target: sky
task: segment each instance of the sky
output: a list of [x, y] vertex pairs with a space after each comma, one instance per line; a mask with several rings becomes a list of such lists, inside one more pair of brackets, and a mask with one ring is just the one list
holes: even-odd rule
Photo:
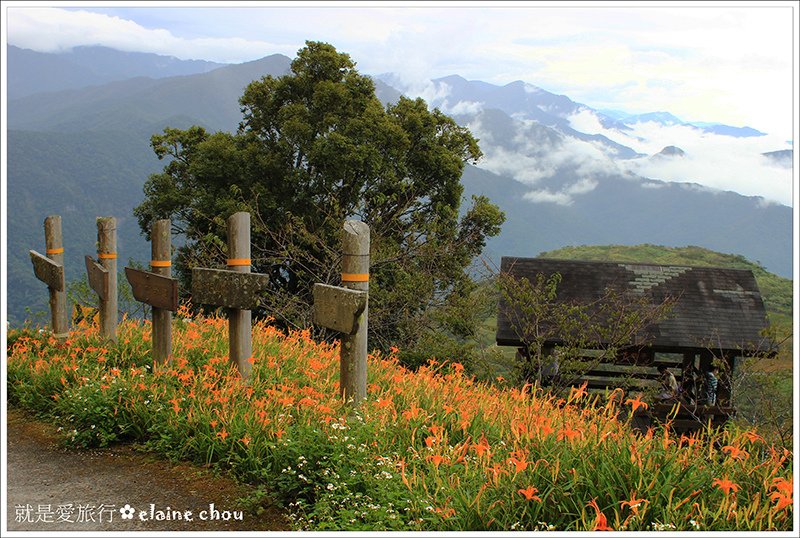
[[[173, 2], [4, 2], [7, 43], [43, 52], [63, 51], [79, 45], [103, 45], [119, 49], [238, 64], [279, 52], [292, 58], [307, 40], [325, 41], [351, 56], [363, 74], [395, 73], [410, 85], [453, 74], [501, 85], [521, 80], [599, 110], [612, 109], [635, 113], [667, 111], [685, 121], [722, 123], [734, 126], [751, 126], [769, 136], [743, 142], [756, 164], [758, 152], [790, 149], [797, 133], [797, 38], [798, 2], [499, 2], [241, 2], [211, 3]], [[698, 133], [656, 132], [657, 126], [642, 126], [640, 132], [650, 138], [627, 140], [659, 150], [676, 138], [711, 157], [687, 171], [679, 166], [655, 171], [645, 162], [638, 168], [654, 178], [679, 181], [714, 176], [706, 181], [714, 188], [728, 189], [792, 205], [792, 170], [748, 166], [727, 159], [725, 141], [701, 137]]]

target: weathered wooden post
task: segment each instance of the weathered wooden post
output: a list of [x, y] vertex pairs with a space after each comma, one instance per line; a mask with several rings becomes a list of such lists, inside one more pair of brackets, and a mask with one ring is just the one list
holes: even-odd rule
[[64, 269], [64, 252], [62, 234], [61, 219], [60, 215], [51, 215], [46, 218], [44, 222], [46, 249], [46, 257], [33, 250], [29, 251], [36, 277], [48, 285], [50, 299], [49, 299], [51, 314], [51, 330], [54, 337], [59, 340], [67, 339], [69, 327]]
[[250, 214], [245, 212], [237, 212], [228, 219], [228, 270], [220, 270], [201, 268], [192, 268], [192, 298], [196, 303], [223, 306], [228, 309], [229, 325], [229, 360], [236, 365], [242, 376], [248, 378], [252, 369], [252, 337], [251, 310], [260, 305], [260, 295], [269, 288], [269, 275], [250, 272]]
[[[230, 360], [236, 364], [244, 378], [248, 378], [253, 366], [249, 360], [252, 356], [252, 310], [232, 308], [228, 311], [229, 319], [229, 332]], [[228, 234], [227, 238], [228, 248], [228, 256], [227, 265], [229, 270], [240, 273], [251, 273], [250, 214], [246, 212], [237, 212], [228, 218]]]
[[351, 220], [344, 223], [342, 277], [342, 287], [337, 287], [318, 284], [314, 285], [314, 322], [320, 325], [343, 333], [340, 354], [340, 394], [347, 401], [357, 405], [366, 398], [367, 374], [367, 350], [369, 267], [369, 227], [363, 222]]
[[154, 363], [163, 363], [171, 360], [172, 342], [172, 312], [177, 311], [178, 305], [178, 288], [177, 281], [171, 278], [171, 223], [167, 219], [154, 221], [151, 231], [151, 272], [125, 267], [126, 277], [131, 285], [134, 298], [153, 307], [152, 316], [152, 350]]
[[97, 254], [99, 262], [94, 261], [89, 255], [85, 257], [87, 271], [90, 287], [98, 294], [99, 300], [100, 332], [102, 337], [115, 341], [118, 318], [117, 284], [116, 219], [112, 217], [97, 217]]

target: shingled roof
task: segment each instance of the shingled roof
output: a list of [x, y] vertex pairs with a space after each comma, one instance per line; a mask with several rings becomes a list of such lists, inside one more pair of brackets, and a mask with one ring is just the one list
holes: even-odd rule
[[[558, 289], [557, 301], [587, 303], [601, 298], [608, 288], [621, 292], [646, 297], [657, 305], [672, 297], [676, 302], [667, 318], [649, 327], [643, 338], [656, 351], [677, 352], [690, 349], [712, 349], [739, 355], [747, 355], [757, 351], [766, 351], [765, 345], [770, 345], [761, 334], [767, 323], [765, 308], [753, 273], [749, 270], [704, 267], [674, 266], [630, 263], [594, 262], [537, 258], [502, 257], [501, 271], [533, 281], [538, 273], [549, 275], [559, 273], [562, 279]], [[501, 299], [496, 338], [498, 345], [520, 345], [519, 339], [510, 323], [505, 302]]]

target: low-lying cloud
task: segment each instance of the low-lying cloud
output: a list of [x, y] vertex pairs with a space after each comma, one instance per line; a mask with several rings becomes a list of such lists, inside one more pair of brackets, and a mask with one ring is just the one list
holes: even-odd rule
[[[519, 182], [534, 188], [525, 195], [526, 199], [533, 202], [552, 203], [567, 206], [574, 202], [575, 197], [588, 194], [598, 186], [597, 177], [620, 172], [601, 144], [563, 136], [552, 137], [555, 133], [551, 131], [542, 131], [542, 127], [532, 120], [518, 120], [513, 123], [515, 131], [506, 143], [502, 143], [478, 115], [468, 126], [471, 132], [484, 142], [481, 146], [484, 156], [477, 166], [488, 171], [513, 178]], [[569, 171], [570, 181], [552, 185], [551, 179], [563, 176], [565, 169]]]
[[[684, 183], [695, 183], [715, 190], [732, 191], [747, 196], [759, 196], [768, 201], [792, 206], [792, 168], [762, 155], [768, 152], [787, 149], [791, 149], [791, 145], [770, 135], [755, 137], [739, 138], [709, 133], [687, 125], [676, 125], [666, 126], [653, 122], [634, 124], [629, 131], [604, 128], [594, 113], [587, 109], [569, 119], [574, 129], [591, 134], [601, 134], [616, 142], [627, 146], [648, 156], [635, 159], [618, 161], [619, 169], [644, 177], [664, 181]], [[655, 156], [667, 146], [675, 146], [684, 152], [683, 156]]]

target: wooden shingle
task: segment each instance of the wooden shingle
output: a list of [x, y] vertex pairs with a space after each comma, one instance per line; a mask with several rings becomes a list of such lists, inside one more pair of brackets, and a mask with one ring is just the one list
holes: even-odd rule
[[[554, 259], [502, 257], [501, 272], [529, 279], [532, 283], [540, 272], [548, 277], [558, 272], [562, 278], [558, 290], [557, 301], [587, 303], [601, 298], [607, 289], [648, 299], [655, 306], [670, 298], [676, 301], [669, 315], [648, 328], [633, 345], [646, 343], [656, 351], [677, 352], [692, 350], [712, 349], [736, 355], [745, 355], [771, 350], [772, 344], [762, 335], [767, 326], [766, 313], [761, 295], [752, 271], [722, 268], [563, 260]], [[496, 338], [498, 345], [520, 345], [520, 341], [510, 322], [506, 301], [500, 300]]]

